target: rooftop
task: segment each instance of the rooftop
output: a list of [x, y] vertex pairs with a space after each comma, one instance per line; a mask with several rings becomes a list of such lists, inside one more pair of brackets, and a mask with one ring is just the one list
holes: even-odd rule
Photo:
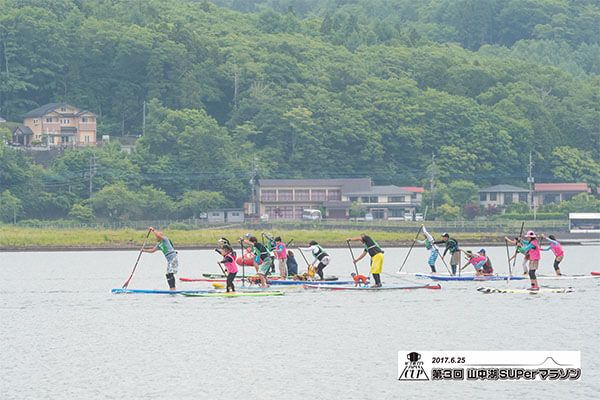
[[416, 193], [424, 193], [425, 190], [424, 187], [408, 186], [402, 186], [400, 188], [409, 192]]
[[[61, 107], [68, 107], [78, 109], [78, 108], [63, 102], [64, 103], [49, 103], [41, 106], [28, 112], [23, 116], [24, 118], [41, 117]], [[81, 110], [75, 114], [69, 113], [64, 116], [74, 116], [79, 115], [85, 113], [90, 113], [89, 111]]]
[[13, 133], [17, 131], [19, 131], [24, 135], [33, 135], [33, 131], [28, 127], [24, 125], [18, 125], [13, 131]]
[[480, 193], [485, 192], [504, 192], [508, 193], [515, 192], [522, 192], [524, 193], [529, 192], [528, 189], [524, 189], [524, 188], [506, 184], [500, 184], [493, 186], [489, 187], [479, 190]]
[[370, 190], [371, 186], [371, 178], [353, 178], [351, 179], [260, 179], [259, 182], [260, 187], [265, 188], [317, 188], [340, 187], [343, 192], [354, 191]]
[[537, 192], [591, 192], [590, 187], [585, 183], [536, 183], [534, 189]]
[[352, 192], [344, 193], [344, 195], [348, 196], [375, 195], [410, 195], [413, 193], [400, 187], [393, 185], [386, 185], [384, 186], [373, 186], [365, 190]]

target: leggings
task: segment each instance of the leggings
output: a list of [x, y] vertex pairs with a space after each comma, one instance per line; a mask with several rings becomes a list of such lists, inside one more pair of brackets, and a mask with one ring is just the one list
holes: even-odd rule
[[372, 274], [373, 277], [375, 281], [375, 283], [377, 286], [381, 285], [381, 283], [380, 274]]
[[226, 285], [226, 291], [228, 292], [232, 291], [233, 292], [235, 291], [234, 280], [237, 274], [237, 272], [233, 273], [229, 273], [227, 276]]
[[175, 282], [175, 278], [173, 273], [167, 273], [166, 276], [168, 284], [170, 289], [175, 289], [176, 287]]
[[326, 265], [321, 262], [320, 261], [317, 267], [316, 272], [319, 276], [322, 281], [324, 278], [323, 269], [328, 265]]
[[452, 275], [456, 275], [457, 267], [457, 265], [451, 265]]
[[530, 269], [529, 272], [529, 276], [531, 280], [535, 280], [537, 279], [536, 276], [536, 270], [534, 269]]
[[561, 259], [555, 258], [554, 263], [554, 268], [555, 270], [559, 270], [559, 266], [562, 260], [562, 257]]

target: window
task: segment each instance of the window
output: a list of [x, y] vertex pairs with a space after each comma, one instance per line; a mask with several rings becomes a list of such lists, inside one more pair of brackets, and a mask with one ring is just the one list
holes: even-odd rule
[[83, 123], [87, 123], [88, 121], [87, 117], [81, 117], [81, 122]]
[[217, 212], [213, 212], [212, 211], [211, 216], [216, 217], [220, 217], [221, 215], [221, 213]]
[[60, 110], [62, 112], [66, 112], [66, 108], [65, 107], [61, 107]]
[[489, 196], [489, 200], [492, 201], [497, 201], [497, 193], [490, 193]]
[[404, 209], [388, 209], [388, 217], [391, 218], [403, 218], [404, 216]]
[[371, 196], [370, 198], [369, 196], [369, 201], [367, 202], [372, 203], [378, 203], [379, 201], [379, 197], [375, 196]]
[[350, 198], [349, 196], [349, 201], [352, 202], [358, 202], [359, 200], [359, 198], [357, 197], [351, 196]]
[[311, 207], [307, 206], [296, 206], [294, 209], [294, 219], [302, 219], [303, 209], [308, 209]]
[[46, 121], [44, 122], [51, 123], [53, 122], [53, 118], [52, 117], [48, 117], [44, 120]]
[[310, 199], [310, 197], [309, 190], [305, 189], [296, 189], [295, 192], [295, 200], [298, 201], [309, 201]]
[[405, 196], [393, 196], [389, 198], [389, 202], [396, 203], [402, 203], [406, 201], [406, 200]]
[[320, 189], [318, 190], [312, 190], [312, 196], [311, 200], [314, 201], [325, 201], [326, 199], [326, 190], [322, 190]]
[[84, 143], [87, 143], [85, 144], [89, 143], [89, 136], [84, 136]]
[[483, 202], [487, 201], [487, 193], [480, 193], [479, 196], [480, 201]]
[[276, 201], [276, 191], [274, 190], [261, 190], [261, 201]]
[[362, 197], [361, 196], [360, 201], [364, 203], [368, 203], [369, 201], [369, 197]]
[[504, 204], [509, 204], [513, 203], [513, 193], [507, 192], [509, 193], [504, 193]]
[[341, 200], [341, 190], [329, 190], [327, 196], [327, 200], [337, 201]]
[[241, 216], [240, 215], [240, 213], [238, 212], [232, 212], [231, 211], [230, 216], [237, 217]]
[[278, 192], [278, 201], [292, 201], [293, 199], [293, 190], [286, 190], [280, 189]]
[[559, 202], [560, 197], [559, 196], [558, 194], [547, 194], [543, 196], [544, 202], [544, 204], [555, 203]]
[[34, 119], [33, 122], [33, 123], [37, 125], [39, 122], [39, 120], [38, 119]]
[[518, 199], [519, 197], [519, 202], [523, 202], [527, 203], [528, 201], [528, 193], [519, 193]]

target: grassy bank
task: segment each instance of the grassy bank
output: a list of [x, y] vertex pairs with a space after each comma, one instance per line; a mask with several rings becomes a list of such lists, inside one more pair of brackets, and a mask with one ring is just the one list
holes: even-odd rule
[[[121, 229], [114, 230], [106, 229], [47, 229], [4, 226], [0, 228], [0, 249], [7, 250], [68, 249], [123, 249], [140, 247], [146, 234], [145, 230]], [[412, 243], [416, 232], [394, 232], [378, 230], [352, 230], [336, 229], [334, 230], [295, 230], [273, 231], [272, 234], [281, 236], [286, 241], [293, 239], [295, 244], [305, 244], [312, 240], [316, 240], [323, 245], [335, 247], [345, 246], [346, 238], [359, 235], [364, 232], [372, 236], [384, 246], [400, 246]], [[249, 231], [238, 229], [204, 229], [202, 230], [170, 230], [164, 231], [178, 248], [212, 248], [217, 244], [217, 240], [223, 236], [233, 241]], [[463, 242], [489, 243], [499, 241], [499, 236], [492, 233], [463, 233], [455, 235], [457, 239]], [[261, 232], [254, 232], [259, 238]]]

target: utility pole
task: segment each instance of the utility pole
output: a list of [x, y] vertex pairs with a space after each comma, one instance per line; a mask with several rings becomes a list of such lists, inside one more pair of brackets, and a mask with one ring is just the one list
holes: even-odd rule
[[144, 99], [143, 104], [143, 113], [142, 118], [143, 116], [142, 125], [142, 136], [146, 135], [145, 134], [146, 120], [146, 102]]
[[257, 178], [257, 172], [256, 157], [254, 157], [253, 160], [253, 168], [252, 177], [250, 181], [251, 187], [252, 204], [254, 209], [254, 214], [258, 214], [260, 218], [260, 207], [257, 190], [257, 183], [258, 185]]
[[432, 153], [432, 161], [430, 171], [431, 174], [430, 181], [431, 205], [431, 209], [434, 210], [435, 206], [435, 173], [436, 169], [435, 162], [435, 155], [436, 154]]
[[237, 102], [239, 86], [239, 74], [238, 69], [237, 62], [234, 61], [234, 107], [237, 108]]
[[528, 172], [528, 176], [527, 181], [529, 185], [529, 204], [530, 208], [533, 212], [534, 216], [534, 221], [536, 218], [536, 208], [534, 202], [533, 192], [534, 178], [532, 174], [534, 164], [532, 160], [532, 151], [530, 151], [529, 156]]

